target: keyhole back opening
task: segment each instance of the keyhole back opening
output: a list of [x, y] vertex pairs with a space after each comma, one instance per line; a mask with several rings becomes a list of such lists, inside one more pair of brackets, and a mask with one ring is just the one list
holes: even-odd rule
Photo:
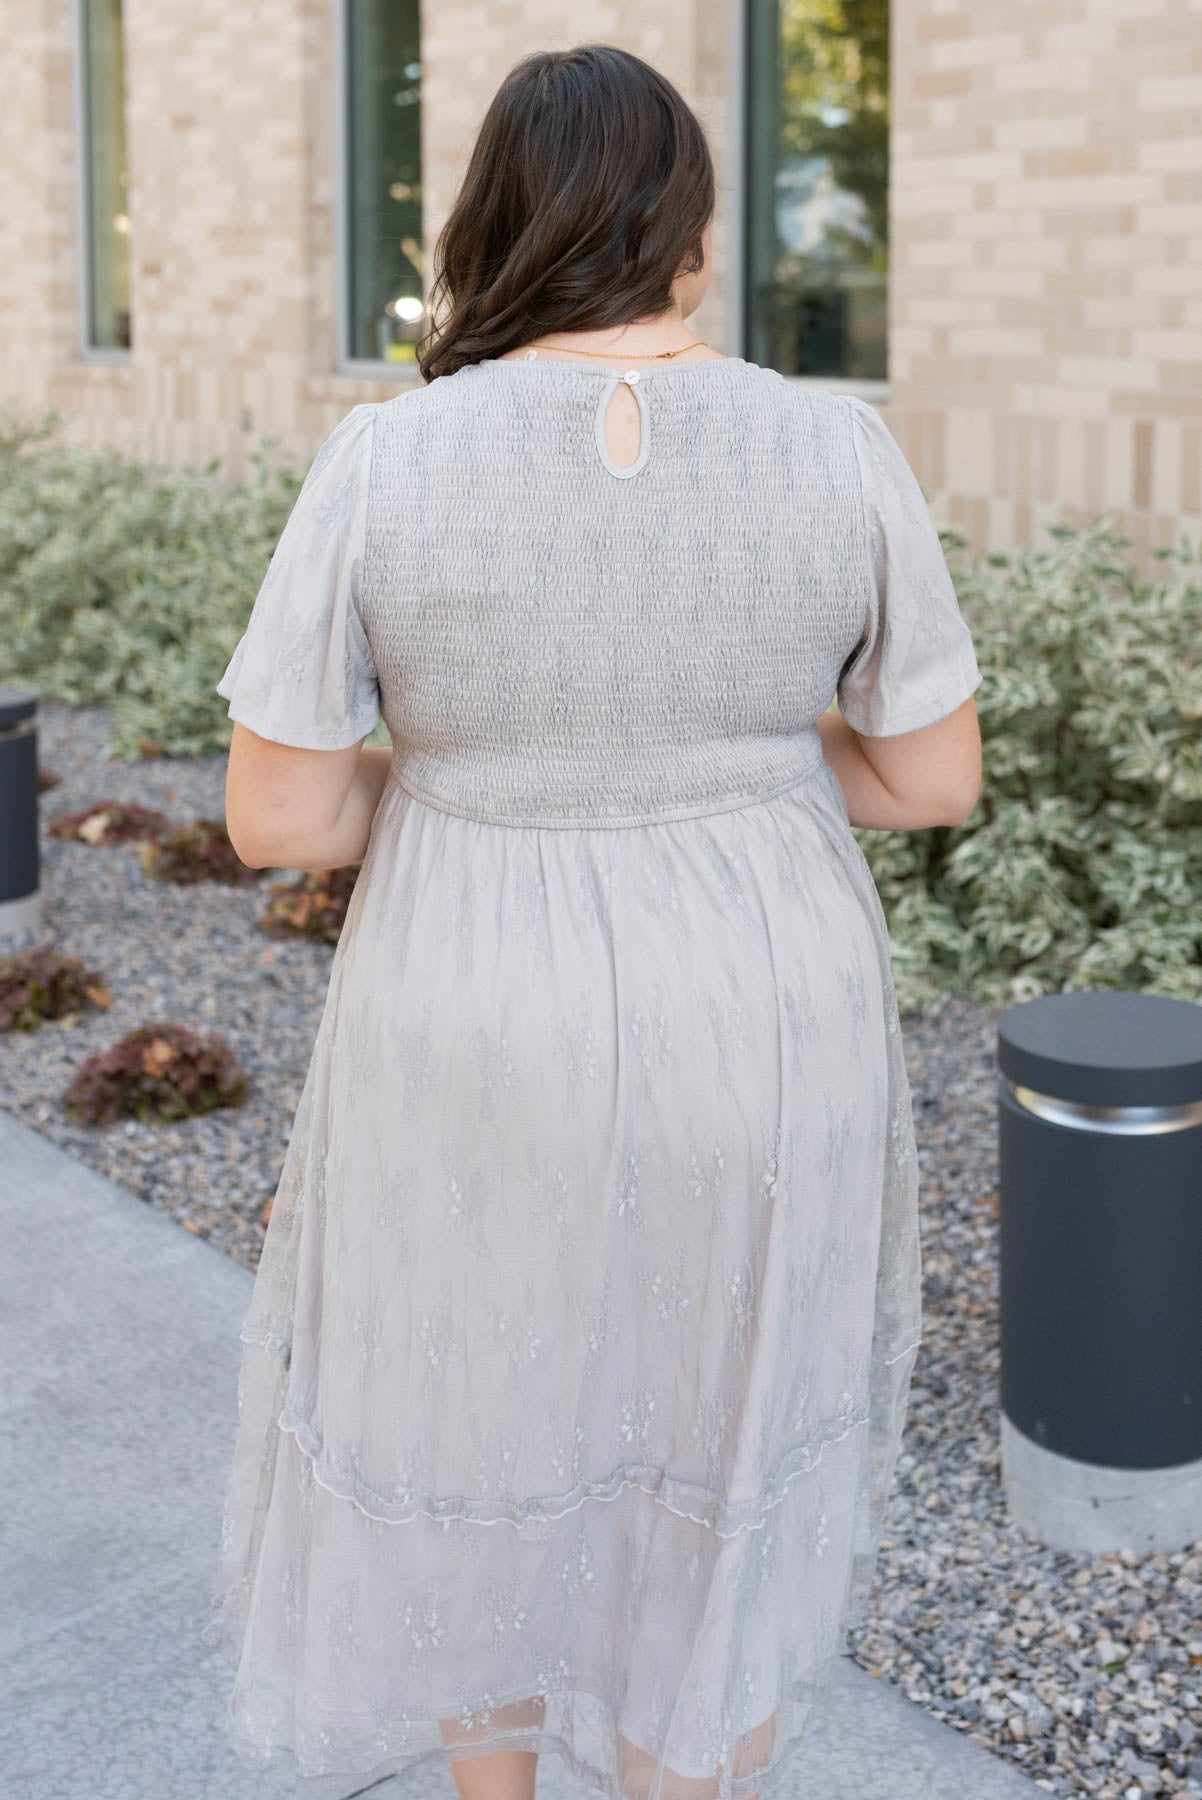
[[623, 478], [635, 475], [645, 466], [649, 450], [649, 418], [645, 399], [639, 384], [637, 370], [615, 375], [601, 392], [596, 415], [596, 433], [599, 454], [604, 465], [611, 474]]

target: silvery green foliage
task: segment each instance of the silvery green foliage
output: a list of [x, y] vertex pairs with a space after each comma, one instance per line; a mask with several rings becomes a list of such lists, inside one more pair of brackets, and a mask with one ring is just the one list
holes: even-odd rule
[[1108, 514], [1082, 529], [1052, 527], [1052, 549], [982, 557], [956, 583], [984, 677], [977, 699], [984, 749], [982, 797], [964, 826], [909, 833], [857, 832], [889, 919], [900, 1005], [929, 1014], [952, 992], [1000, 1005], [1061, 989], [1123, 987], [1202, 1001], [1202, 544], [1153, 553], [1166, 567], [1158, 581], [1139, 582], [1125, 554], [1132, 541], [1113, 532]]
[[254, 458], [249, 479], [237, 486], [220, 484], [214, 465], [178, 473], [147, 466], [115, 451], [84, 450], [58, 441], [55, 415], [31, 420], [0, 414], [0, 680], [30, 682], [45, 698], [110, 708], [117, 728], [112, 749], [125, 757], [137, 757], [144, 740], [172, 755], [192, 755], [219, 750], [229, 742], [229, 724], [212, 692], [214, 678], [235, 643], [299, 487], [298, 475], [264, 453]]
[[[909, 833], [858, 832], [888, 915], [899, 999], [904, 1009], [929, 1013], [955, 992], [999, 1004], [1062, 988], [1117, 986], [1202, 998], [1202, 545], [1157, 552], [1165, 574], [1152, 584], [1138, 581], [1107, 516], [1084, 529], [1052, 528], [1052, 549], [980, 557], [956, 582], [984, 678], [976, 697], [985, 747], [982, 797], [964, 826]], [[261, 453], [246, 483], [223, 487], [211, 467], [169, 475], [111, 451], [85, 451], [56, 442], [54, 416], [31, 421], [0, 413], [0, 681], [28, 681], [47, 697], [112, 709], [117, 753], [133, 758], [147, 739], [173, 756], [223, 750], [231, 728], [212, 681], [232, 653], [300, 485], [298, 473]], [[964, 541], [944, 532], [949, 550]]]

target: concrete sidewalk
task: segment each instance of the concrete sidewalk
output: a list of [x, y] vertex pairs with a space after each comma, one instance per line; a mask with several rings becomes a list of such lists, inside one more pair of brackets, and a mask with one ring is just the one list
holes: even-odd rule
[[[238, 1334], [252, 1287], [250, 1272], [0, 1111], [0, 1349], [5, 1373], [0, 1401], [0, 1592], [0, 1791], [7, 1800], [270, 1800], [304, 1793], [304, 1785], [247, 1770], [220, 1738], [213, 1662], [199, 1635], [209, 1612], [207, 1584], [217, 1552], [223, 1484], [235, 1420]], [[1014, 1800], [1039, 1791], [1031, 1781], [846, 1660], [840, 1663], [833, 1705], [783, 1790], [790, 1800]], [[455, 1800], [450, 1770], [435, 1765], [373, 1785], [372, 1800]], [[539, 1767], [539, 1800], [582, 1800], [589, 1794], [549, 1755]]]

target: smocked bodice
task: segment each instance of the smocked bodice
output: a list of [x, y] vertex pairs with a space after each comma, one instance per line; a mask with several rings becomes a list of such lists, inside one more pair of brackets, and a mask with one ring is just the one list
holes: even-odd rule
[[940, 543], [916, 479], [883, 422], [866, 401], [791, 384], [776, 372], [735, 358], [643, 370], [630, 384], [641, 418], [639, 455], [624, 469], [607, 452], [603, 417], [621, 375], [605, 365], [501, 359], [468, 366], [382, 404], [355, 407], [320, 448], [279, 544], [247, 627], [219, 687], [235, 719], [284, 744], [327, 749], [349, 747], [383, 716], [393, 739], [395, 782], [440, 809], [511, 826], [608, 826], [718, 812], [766, 798], [813, 771], [822, 754], [815, 722], [835, 698], [855, 729], [876, 735], [914, 729], [952, 710], [981, 679]]
[[710, 362], [641, 374], [637, 387], [643, 434], [635, 471], [618, 476], [605, 454], [601, 423], [618, 374], [573, 364], [502, 361], [470, 366], [378, 409], [368, 502], [362, 606], [402, 785], [437, 804], [492, 820], [545, 824], [625, 823], [741, 805], [802, 776], [817, 754], [814, 720], [830, 703], [840, 666], [864, 625], [867, 601], [863, 519], [849, 417], [833, 396], [801, 394], [776, 374], [742, 362]]

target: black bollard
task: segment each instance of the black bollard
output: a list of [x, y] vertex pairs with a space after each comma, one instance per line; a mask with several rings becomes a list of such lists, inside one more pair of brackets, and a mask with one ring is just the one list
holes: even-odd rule
[[1202, 1006], [1157, 995], [1099, 990], [1045, 996], [1010, 1008], [998, 1022], [1002, 1473], [1010, 1513], [1025, 1531], [1048, 1546], [1085, 1552], [1171, 1550], [1202, 1538]]
[[10, 953], [36, 936], [40, 926], [36, 695], [28, 691], [0, 688], [0, 951]]

